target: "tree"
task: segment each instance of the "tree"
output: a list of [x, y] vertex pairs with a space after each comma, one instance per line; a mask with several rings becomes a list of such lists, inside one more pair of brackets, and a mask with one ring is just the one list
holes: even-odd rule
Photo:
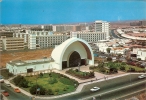
[[109, 57], [108, 56], [107, 61], [112, 61], [112, 59], [113, 58]]
[[112, 48], [108, 48], [106, 49], [107, 53], [110, 53], [111, 49]]
[[23, 76], [19, 75], [18, 76], [13, 79], [13, 80], [15, 84], [16, 85], [20, 87], [22, 87], [27, 88], [28, 86], [28, 82]]
[[[29, 90], [31, 94], [36, 94], [40, 93], [40, 95], [45, 95], [45, 93], [46, 89], [42, 87], [43, 86], [36, 84], [38, 85], [34, 85], [29, 89], [31, 90]], [[41, 90], [37, 91], [38, 87], [40, 89]]]

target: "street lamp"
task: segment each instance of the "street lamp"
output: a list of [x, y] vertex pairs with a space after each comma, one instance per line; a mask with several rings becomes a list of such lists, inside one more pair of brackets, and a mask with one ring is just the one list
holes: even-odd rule
[[36, 74], [36, 97], [37, 95], [37, 82], [38, 76]]
[[80, 63], [79, 61], [78, 66], [79, 72], [80, 70]]

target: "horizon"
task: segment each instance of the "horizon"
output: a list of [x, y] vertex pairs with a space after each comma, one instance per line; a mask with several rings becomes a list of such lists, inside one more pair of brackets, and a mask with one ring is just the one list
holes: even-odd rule
[[37, 0], [18, 0], [14, 1], [10, 0], [2, 0], [1, 3], [1, 24], [4, 25], [16, 24], [27, 25], [56, 24], [68, 24], [73, 23], [71, 24], [78, 23], [88, 23], [93, 22], [97, 20], [101, 20], [109, 22], [116, 22], [142, 20], [146, 20], [146, 13], [145, 15], [146, 4], [145, 0], [130, 0], [126, 1], [118, 0], [109, 0], [111, 1], [105, 0], [61, 0], [63, 1], [57, 0], [48, 0], [50, 1], [43, 0], [45, 1]]

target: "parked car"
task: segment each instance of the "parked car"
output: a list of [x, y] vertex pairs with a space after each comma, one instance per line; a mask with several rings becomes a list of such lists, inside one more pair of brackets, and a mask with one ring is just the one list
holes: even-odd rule
[[6, 83], [6, 86], [10, 87], [12, 86], [8, 83]]
[[17, 88], [15, 88], [14, 91], [18, 93], [22, 92]]
[[0, 81], [0, 83], [4, 83], [4, 79], [1, 78]]
[[146, 75], [145, 76], [144, 74], [137, 77], [140, 79], [146, 78]]
[[1, 93], [5, 96], [9, 96], [9, 93], [5, 90]]
[[101, 88], [97, 87], [92, 87], [94, 88], [90, 89], [90, 91], [94, 92], [99, 90]]

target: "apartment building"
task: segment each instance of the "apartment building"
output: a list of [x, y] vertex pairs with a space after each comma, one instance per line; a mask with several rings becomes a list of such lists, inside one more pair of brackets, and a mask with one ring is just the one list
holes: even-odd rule
[[70, 37], [76, 37], [84, 40], [88, 42], [96, 42], [100, 40], [106, 40], [106, 32], [72, 32], [70, 35]]
[[9, 37], [13, 37], [13, 33], [15, 32], [7, 31], [0, 31], [0, 37], [3, 36]]
[[75, 31], [81, 31], [81, 26], [79, 25], [53, 25], [53, 31], [56, 32], [62, 32]]
[[110, 26], [109, 22], [103, 21], [95, 21], [94, 24], [94, 31], [97, 32], [105, 32], [107, 37], [105, 38], [109, 37], [109, 30]]
[[65, 35], [61, 34], [56, 34], [52, 35], [54, 34], [50, 35], [39, 35], [41, 36], [37, 35], [37, 36], [34, 34], [29, 34], [29, 40], [28, 47], [31, 49], [41, 48], [54, 47], [56, 45], [58, 45], [67, 40], [68, 36], [64, 34]]
[[14, 50], [23, 50], [24, 48], [24, 39], [22, 38], [12, 38], [14, 37], [10, 38], [3, 37], [2, 39], [4, 46], [3, 44], [4, 48], [3, 49], [7, 51]]

